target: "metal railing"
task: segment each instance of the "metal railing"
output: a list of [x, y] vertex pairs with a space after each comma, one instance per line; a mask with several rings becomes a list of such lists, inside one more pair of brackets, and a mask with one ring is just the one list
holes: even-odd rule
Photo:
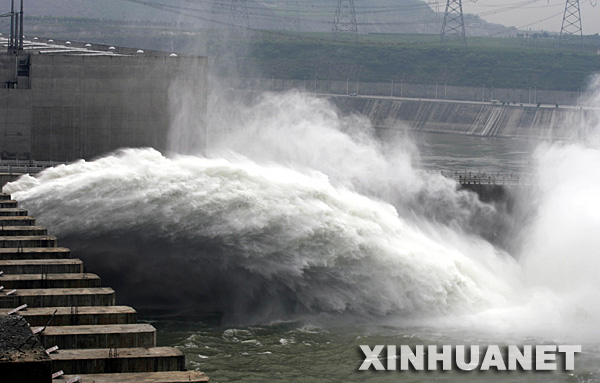
[[46, 161], [26, 160], [22, 160], [17, 159], [13, 160], [0, 160], [0, 173], [9, 174], [33, 174], [38, 173], [48, 168], [53, 167], [57, 165], [64, 164], [68, 164], [68, 162], [54, 161]]
[[453, 179], [462, 185], [521, 185], [529, 183], [529, 178], [522, 174], [502, 172], [484, 172], [462, 171], [442, 171], [441, 174], [446, 177]]

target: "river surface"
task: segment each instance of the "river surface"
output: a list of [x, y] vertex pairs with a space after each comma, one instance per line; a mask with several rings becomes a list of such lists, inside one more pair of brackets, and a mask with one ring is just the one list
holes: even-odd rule
[[[299, 323], [280, 323], [269, 325], [245, 327], [218, 327], [200, 323], [161, 321], [152, 323], [159, 329], [159, 343], [165, 346], [175, 346], [185, 354], [188, 368], [203, 371], [215, 382], [397, 382], [585, 382], [598, 382], [600, 377], [598, 365], [600, 348], [597, 344], [583, 344], [584, 354], [575, 357], [577, 371], [572, 373], [560, 372], [501, 372], [404, 372], [358, 371], [364, 357], [360, 352], [359, 345], [415, 345], [419, 344], [456, 345], [523, 344], [523, 338], [490, 338], [489, 334], [423, 327], [381, 326], [376, 325], [315, 327]], [[526, 342], [554, 344], [552, 339], [530, 339]]]
[[[364, 359], [358, 345], [460, 345], [557, 344], [562, 340], [553, 337], [551, 332], [541, 337], [535, 329], [530, 334], [520, 329], [514, 331], [502, 326], [491, 329], [466, 329], [463, 324], [445, 322], [439, 325], [420, 326], [402, 318], [366, 319], [318, 316], [297, 321], [248, 326], [233, 326], [219, 325], [210, 320], [149, 320], [159, 331], [158, 340], [160, 345], [177, 347], [185, 354], [188, 369], [200, 370], [208, 374], [214, 382], [452, 382], [600, 382], [600, 347], [597, 343], [581, 342], [584, 352], [576, 356], [576, 371], [540, 373], [530, 372], [414, 372], [359, 372], [358, 368]], [[525, 174], [531, 171], [531, 156], [538, 142], [522, 139], [488, 138], [454, 135], [416, 133], [411, 136], [418, 146], [422, 168], [434, 171], [499, 172]]]
[[[213, 382], [600, 382], [600, 278], [600, 235], [600, 142], [594, 134], [579, 142], [543, 143], [526, 140], [388, 131], [376, 132], [362, 116], [340, 116], [328, 101], [293, 92], [262, 97], [251, 106], [209, 107], [209, 151], [173, 151], [181, 154], [165, 155], [151, 148], [124, 149], [93, 161], [75, 163], [46, 170], [34, 178], [25, 176], [4, 188], [93, 272], [118, 292], [118, 302], [155, 313], [140, 316], [159, 328], [158, 344], [177, 347], [185, 354], [188, 368], [206, 372]], [[358, 345], [446, 345], [583, 345], [572, 372], [358, 372], [363, 357]], [[462, 171], [527, 175], [528, 180], [507, 199], [494, 204], [484, 203], [443, 174]], [[186, 142], [199, 133], [194, 123], [173, 129], [174, 142]], [[216, 313], [220, 316], [193, 316], [190, 312]], [[600, 131], [593, 123], [585, 131]]]

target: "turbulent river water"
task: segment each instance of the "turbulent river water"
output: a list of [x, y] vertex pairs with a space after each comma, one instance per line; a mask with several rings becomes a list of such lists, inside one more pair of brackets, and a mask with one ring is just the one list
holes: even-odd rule
[[[600, 151], [595, 126], [585, 126], [585, 139], [566, 143], [406, 133], [402, 130], [377, 132], [359, 116], [340, 117], [328, 102], [296, 93], [266, 96], [227, 115], [215, 106], [209, 120], [209, 150], [200, 154], [163, 154], [151, 149], [126, 149], [94, 161], [76, 163], [47, 170], [35, 178], [27, 176], [5, 187], [26, 208], [108, 284], [118, 291], [119, 302], [171, 315], [169, 319], [150, 319], [160, 330], [159, 343], [179, 347], [186, 355], [189, 368], [207, 372], [215, 382], [463, 381], [560, 382], [591, 382], [600, 380], [599, 281], [600, 209]], [[363, 357], [357, 345], [396, 344], [582, 344], [584, 352], [576, 358], [576, 371], [551, 373], [392, 373], [356, 371]], [[484, 203], [440, 174], [440, 170], [498, 171], [528, 175], [526, 182], [514, 188], [512, 205]]]

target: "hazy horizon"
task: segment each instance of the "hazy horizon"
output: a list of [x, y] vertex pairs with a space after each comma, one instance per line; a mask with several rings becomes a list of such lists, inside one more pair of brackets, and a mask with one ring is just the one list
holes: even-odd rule
[[[188, 17], [176, 14], [183, 11], [177, 7], [176, 2], [153, 1], [145, 5], [127, 0], [117, 2], [109, 1], [72, 0], [57, 5], [43, 0], [32, 0], [26, 4], [26, 14], [32, 15], [66, 17], [79, 17], [119, 19], [175, 20], [197, 22], [211, 27], [222, 25], [228, 18], [230, 0], [207, 1], [203, 0], [190, 1], [179, 4], [185, 7], [193, 7], [204, 11], [196, 16]], [[498, 24], [523, 30], [560, 32], [565, 5], [565, 0], [464, 0], [463, 5], [463, 13], [475, 15], [492, 24]], [[399, 28], [407, 28], [407, 18], [418, 21], [411, 24], [412, 33], [430, 33], [437, 28], [438, 20], [441, 25], [441, 17], [435, 17], [425, 4], [443, 14], [447, 0], [404, 0], [400, 1], [384, 0], [354, 0], [359, 31], [367, 29], [381, 29], [386, 32], [394, 25], [396, 19]], [[327, 28], [323, 23], [335, 10], [336, 2], [331, 0], [330, 4], [320, 3], [319, 12], [310, 1], [299, 3], [299, 11], [294, 11], [286, 0], [248, 0], [250, 21], [255, 20], [253, 27], [266, 28], [265, 22], [271, 27], [285, 27], [293, 17], [298, 17], [308, 30]], [[580, 0], [583, 34], [595, 34], [600, 32], [600, 24], [593, 22], [600, 12], [600, 8], [593, 6], [598, 0]], [[488, 32], [474, 32], [478, 27], [474, 18], [466, 18], [467, 34], [484, 34], [500, 35], [491, 25], [487, 25]], [[157, 7], [151, 4], [167, 5], [164, 7]], [[9, 7], [7, 2], [5, 9]]]

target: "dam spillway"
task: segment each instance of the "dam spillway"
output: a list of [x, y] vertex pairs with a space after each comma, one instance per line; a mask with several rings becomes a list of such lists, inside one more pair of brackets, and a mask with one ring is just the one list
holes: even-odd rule
[[199, 371], [185, 371], [185, 358], [179, 350], [171, 347], [156, 347], [156, 330], [151, 324], [137, 323], [137, 312], [129, 306], [117, 306], [115, 291], [108, 287], [102, 287], [100, 277], [94, 274], [84, 272], [82, 260], [72, 258], [69, 249], [58, 247], [56, 238], [48, 235], [46, 229], [35, 224], [35, 220], [8, 195], [0, 194], [0, 321], [0, 330], [9, 337], [8, 328], [20, 323], [19, 330], [34, 350], [23, 351], [25, 343], [0, 344], [0, 375], [10, 381], [29, 382], [141, 382], [150, 383], [209, 382], [208, 377]]
[[332, 96], [328, 98], [345, 114], [358, 114], [366, 116], [377, 129], [395, 129], [404, 127], [417, 131], [440, 133], [447, 133], [491, 137], [562, 138], [570, 138], [574, 136], [575, 127], [585, 121], [594, 117], [594, 113], [589, 109], [577, 107], [563, 107], [555, 105], [530, 105], [516, 104], [506, 105], [483, 102], [471, 102], [439, 100], [409, 99], [382, 97], [364, 97]]

